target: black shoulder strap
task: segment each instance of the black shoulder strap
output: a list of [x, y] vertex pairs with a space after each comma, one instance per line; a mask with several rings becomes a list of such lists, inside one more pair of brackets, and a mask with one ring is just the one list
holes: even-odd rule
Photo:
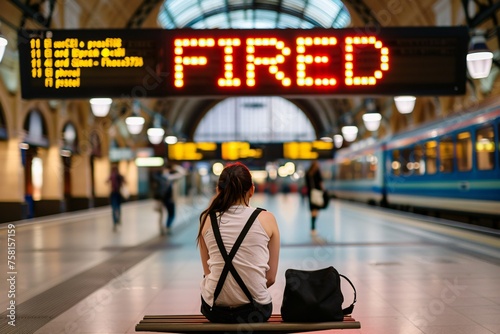
[[352, 282], [345, 276], [341, 274], [338, 275], [346, 280], [347, 280], [352, 287], [354, 291], [354, 299], [350, 306], [347, 307], [342, 310], [344, 315], [348, 315], [352, 314], [354, 306], [354, 305], [356, 302], [357, 297], [356, 292], [356, 290]]
[[264, 209], [258, 208], [257, 207], [251, 215], [245, 225], [232, 248], [229, 254], [227, 252], [223, 243], [219, 228], [217, 223], [217, 219], [215, 213], [211, 211], [210, 216], [212, 228], [219, 250], [224, 259], [225, 263], [214, 293], [213, 306], [218, 297], [229, 272], [230, 271], [232, 275], [251, 303], [253, 300], [251, 294], [232, 263], [234, 257], [242, 242], [256, 218]]

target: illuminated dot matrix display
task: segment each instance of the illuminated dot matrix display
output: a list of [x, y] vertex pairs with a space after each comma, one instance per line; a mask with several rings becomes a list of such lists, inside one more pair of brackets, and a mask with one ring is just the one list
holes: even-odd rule
[[327, 95], [455, 95], [465, 93], [466, 68], [465, 61], [468, 39], [467, 29], [463, 27], [420, 27], [416, 28], [381, 28], [375, 33], [366, 33], [358, 29], [336, 29], [224, 30], [186, 30], [137, 29], [131, 30], [60, 30], [33, 32], [28, 35], [20, 35], [20, 50], [22, 98], [77, 98], [101, 96], [105, 97], [226, 96], [265, 95], [288, 96]]

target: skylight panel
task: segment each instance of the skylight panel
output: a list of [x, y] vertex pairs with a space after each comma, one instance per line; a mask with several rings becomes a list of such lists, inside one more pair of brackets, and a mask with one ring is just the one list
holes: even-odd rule
[[281, 13], [279, 17], [279, 21], [278, 26], [279, 26], [283, 28], [295, 28], [300, 27], [300, 25], [302, 21], [300, 18], [287, 14]]
[[[208, 12], [225, 7], [225, 1], [223, 0], [202, 0], [204, 1], [200, 1], [201, 8], [202, 8], [204, 12]], [[180, 1], [184, 1], [190, 3], [192, 4], [190, 5], [196, 5], [197, 1], [177, 0]], [[175, 0], [166, 0], [170, 2]]]
[[[183, 27], [189, 27], [198, 29], [217, 28], [300, 28], [307, 29], [315, 27], [336, 28], [343, 28], [351, 23], [349, 12], [340, 0], [310, 0], [306, 1], [300, 0], [166, 0], [161, 7], [157, 22], [166, 29], [173, 29]], [[268, 8], [277, 10], [266, 10]], [[251, 8], [260, 8], [255, 10]]]
[[207, 17], [206, 19], [206, 23], [207, 27], [212, 29], [215, 28], [225, 29], [226, 28], [230, 28], [229, 24], [227, 20], [227, 16], [226, 13], [220, 13], [215, 15]]
[[305, 3], [305, 1], [301, 0], [285, 0], [283, 1], [282, 2], [282, 7], [287, 8], [289, 8], [296, 12], [300, 13], [303, 12]]

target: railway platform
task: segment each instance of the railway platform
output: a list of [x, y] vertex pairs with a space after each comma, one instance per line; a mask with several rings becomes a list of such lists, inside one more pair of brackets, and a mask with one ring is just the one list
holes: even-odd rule
[[[123, 220], [119, 231], [112, 231], [111, 209], [107, 207], [5, 224], [0, 227], [0, 273], [1, 309], [0, 332], [50, 334], [75, 333], [135, 333], [135, 326], [146, 314], [199, 314], [200, 301], [199, 286], [202, 270], [195, 241], [199, 214], [206, 206], [208, 197], [187, 198], [178, 203], [178, 213], [171, 235], [161, 236], [153, 200], [126, 202], [122, 208]], [[258, 193], [251, 200], [252, 206], [265, 208], [276, 215], [281, 235], [281, 251], [277, 281], [272, 288], [274, 313], [279, 313], [284, 285], [284, 273], [287, 268], [317, 269], [332, 265], [353, 281], [359, 294], [352, 317], [361, 322], [361, 329], [325, 331], [321, 333], [378, 334], [500, 334], [500, 236], [447, 225], [442, 221], [333, 199], [328, 208], [320, 212], [317, 222], [318, 236], [311, 236], [309, 232], [309, 212], [306, 200], [297, 194], [278, 194], [274, 196]], [[8, 240], [15, 242], [14, 268], [8, 268]], [[347, 304], [353, 297], [347, 284], [343, 289]]]

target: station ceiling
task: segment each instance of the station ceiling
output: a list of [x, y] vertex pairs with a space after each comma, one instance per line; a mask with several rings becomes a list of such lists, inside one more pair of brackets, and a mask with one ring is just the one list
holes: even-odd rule
[[[375, 29], [379, 26], [388, 27], [452, 25], [467, 25], [471, 28], [484, 27], [491, 29], [497, 35], [489, 45], [493, 50], [498, 50], [498, 41], [500, 34], [498, 26], [500, 2], [491, 0], [422, 0], [418, 1], [384, 0], [200, 0], [131, 0], [126, 2], [119, 0], [73, 0], [60, 2], [55, 0], [29, 1], [9, 0], [9, 6], [17, 8], [18, 17], [3, 17], [0, 12], [0, 21], [10, 26], [19, 27], [80, 28], [164, 28], [168, 29], [187, 28], [199, 29], [214, 28], [330, 28], [357, 27], [368, 30]], [[162, 114], [176, 130], [191, 139], [198, 124], [208, 110], [220, 101], [216, 99], [167, 97], [148, 102], [151, 109]], [[315, 98], [288, 99], [305, 112], [319, 136], [332, 131], [345, 114], [363, 102], [364, 97], [342, 98]], [[78, 12], [78, 22], [67, 21], [57, 13], [69, 9]]]

